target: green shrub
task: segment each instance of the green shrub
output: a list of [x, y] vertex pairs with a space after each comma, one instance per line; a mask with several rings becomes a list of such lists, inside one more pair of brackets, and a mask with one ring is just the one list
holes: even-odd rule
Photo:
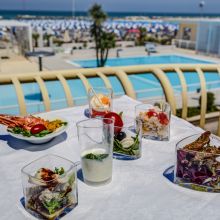
[[54, 40], [53, 38], [53, 43], [57, 45], [58, 46], [62, 46], [63, 42], [64, 43], [61, 39], [55, 38]]
[[157, 43], [158, 41], [158, 39], [154, 37], [150, 36], [151, 37], [146, 37], [146, 41], [151, 42], [153, 42]]
[[[214, 93], [210, 92], [207, 92], [207, 113], [218, 111], [218, 109], [215, 104], [215, 97]], [[200, 95], [199, 102], [199, 106], [195, 107], [188, 107], [187, 117], [191, 117], [195, 116], [200, 115], [201, 107], [201, 97]], [[183, 116], [182, 115], [182, 109], [177, 109], [176, 115], [179, 117]]]
[[171, 39], [167, 38], [163, 38], [161, 39], [160, 40], [160, 44], [163, 45], [171, 45]]
[[83, 43], [83, 48], [87, 48], [87, 42], [85, 40]]
[[[207, 92], [207, 111], [210, 112], [214, 110], [216, 110], [215, 99], [215, 97], [214, 93], [210, 92]], [[201, 97], [200, 95], [199, 101], [199, 105], [201, 108]]]

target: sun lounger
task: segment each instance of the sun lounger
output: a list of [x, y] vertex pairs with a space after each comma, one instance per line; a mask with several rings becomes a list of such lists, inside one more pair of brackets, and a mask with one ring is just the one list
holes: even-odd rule
[[145, 46], [145, 51], [149, 53], [156, 53], [157, 52], [155, 44], [151, 43], [146, 43]]

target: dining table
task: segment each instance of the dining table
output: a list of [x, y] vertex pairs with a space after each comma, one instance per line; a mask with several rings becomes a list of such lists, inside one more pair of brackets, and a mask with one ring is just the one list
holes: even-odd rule
[[[170, 127], [170, 141], [158, 141], [142, 139], [142, 157], [136, 160], [113, 160], [113, 170], [112, 181], [105, 185], [96, 187], [87, 185], [79, 178], [78, 181], [78, 205], [70, 212], [61, 219], [66, 220], [162, 220], [203, 219], [216, 220], [220, 219], [220, 210], [217, 205], [220, 204], [220, 197], [218, 193], [200, 192], [184, 188], [173, 183], [163, 176], [163, 172], [169, 167], [175, 164], [176, 157], [175, 150], [177, 142], [184, 138], [193, 134], [203, 133], [203, 130], [182, 119], [172, 115]], [[86, 119], [84, 111], [88, 106], [84, 105], [47, 112], [48, 115], [65, 118], [69, 123], [68, 129], [62, 134], [58, 136], [48, 143], [36, 145], [20, 140], [16, 139], [8, 134], [6, 127], [0, 125], [0, 220], [13, 220], [36, 219], [26, 212], [20, 201], [23, 195], [22, 186], [21, 171], [22, 167], [44, 155], [51, 154], [57, 155], [65, 158], [77, 163], [80, 161], [80, 147], [78, 143], [77, 134], [76, 122]], [[123, 112], [125, 116], [135, 117], [135, 106], [141, 102], [126, 96], [122, 96], [113, 100], [113, 110], [116, 112]]]

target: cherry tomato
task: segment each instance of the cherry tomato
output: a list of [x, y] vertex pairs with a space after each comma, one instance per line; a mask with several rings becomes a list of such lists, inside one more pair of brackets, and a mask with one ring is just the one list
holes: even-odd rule
[[43, 124], [37, 124], [33, 126], [30, 131], [32, 135], [33, 134], [37, 134], [44, 130], [48, 130], [47, 129]]
[[169, 123], [169, 120], [166, 114], [162, 112], [160, 112], [158, 116], [158, 118], [161, 124], [166, 125], [170, 124]]
[[104, 122], [107, 123], [108, 123], [108, 119], [113, 119], [114, 121], [114, 127], [115, 125], [114, 129], [114, 133], [117, 134], [120, 132], [123, 126], [123, 122], [121, 118], [121, 116], [114, 112], [110, 112], [104, 115]]
[[151, 109], [146, 113], [149, 118], [154, 117], [152, 116], [157, 116], [157, 113], [153, 110], [155, 109]]

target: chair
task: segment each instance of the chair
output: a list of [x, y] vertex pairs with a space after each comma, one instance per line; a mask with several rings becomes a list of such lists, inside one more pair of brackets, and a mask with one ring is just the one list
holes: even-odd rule
[[145, 51], [148, 53], [156, 53], [157, 52], [155, 44], [151, 43], [146, 43], [145, 46]]

